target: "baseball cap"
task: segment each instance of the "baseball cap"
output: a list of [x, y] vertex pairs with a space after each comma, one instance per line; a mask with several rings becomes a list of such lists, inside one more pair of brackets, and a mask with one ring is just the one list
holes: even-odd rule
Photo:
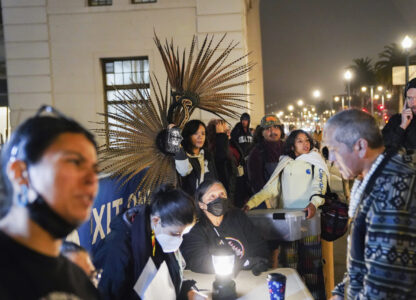
[[274, 115], [265, 115], [261, 120], [260, 126], [264, 129], [275, 125], [282, 125], [282, 124], [279, 118]]

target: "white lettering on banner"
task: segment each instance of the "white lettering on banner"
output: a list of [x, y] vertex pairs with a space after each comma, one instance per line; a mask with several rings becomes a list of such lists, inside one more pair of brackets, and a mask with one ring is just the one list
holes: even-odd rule
[[105, 237], [104, 230], [103, 230], [101, 222], [105, 207], [105, 204], [102, 204], [100, 208], [100, 212], [98, 216], [96, 208], [93, 209], [93, 215], [96, 225], [93, 236], [92, 244], [95, 244], [97, 237], [98, 233], [100, 233], [100, 239], [102, 239]]
[[110, 227], [111, 217], [111, 211], [112, 203], [110, 202], [108, 203], [107, 204], [107, 230], [106, 234], [109, 234], [111, 231]]
[[112, 203], [112, 207], [115, 208], [116, 208], [116, 214], [117, 216], [120, 212], [120, 207], [123, 203], [123, 198], [121, 198], [114, 200]]
[[130, 194], [129, 198], [128, 199], [127, 206], [129, 209], [132, 205], [135, 206], [137, 201], [137, 198], [135, 194]]
[[[94, 232], [91, 245], [94, 245], [97, 241], [98, 234], [100, 235], [100, 239], [102, 239], [111, 232], [110, 225], [112, 218], [112, 208], [115, 208], [115, 217], [121, 212], [123, 203], [123, 198], [119, 198], [107, 203], [100, 206], [100, 212], [98, 213], [95, 207], [92, 212], [95, 225]], [[138, 197], [133, 193], [129, 195], [127, 203], [127, 209], [138, 204]], [[106, 226], [104, 231], [103, 223], [103, 217], [106, 213]], [[144, 203], [139, 203], [142, 204]]]

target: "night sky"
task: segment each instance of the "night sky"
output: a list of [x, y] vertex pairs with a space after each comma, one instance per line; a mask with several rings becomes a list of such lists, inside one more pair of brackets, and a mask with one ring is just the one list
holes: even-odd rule
[[312, 90], [319, 88], [322, 92], [322, 99], [330, 99], [334, 95], [346, 92], [343, 80], [343, 74], [354, 58], [371, 57], [375, 62], [384, 46], [394, 42], [399, 43], [407, 33], [412, 37], [416, 37], [416, 1], [411, 0], [260, 0], [260, 16], [262, 32], [262, 40], [265, 104], [275, 102], [279, 104], [272, 110], [285, 109], [288, 103], [294, 103], [297, 99], [302, 98], [309, 104], [316, 104], [316, 100], [312, 99]]

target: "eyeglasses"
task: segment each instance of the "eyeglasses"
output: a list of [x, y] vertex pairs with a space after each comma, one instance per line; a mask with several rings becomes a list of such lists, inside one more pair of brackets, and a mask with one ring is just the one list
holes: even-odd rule
[[412, 97], [410, 96], [406, 96], [405, 100], [406, 98], [406, 101], [412, 102], [416, 101], [416, 96]]

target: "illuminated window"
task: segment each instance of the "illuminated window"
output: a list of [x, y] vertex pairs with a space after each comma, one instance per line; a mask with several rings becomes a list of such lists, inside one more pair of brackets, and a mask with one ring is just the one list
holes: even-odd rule
[[[139, 91], [144, 96], [150, 94], [149, 63], [148, 57], [129, 57], [127, 58], [111, 58], [101, 59], [103, 72], [104, 90], [104, 105], [106, 112], [118, 115], [122, 114], [117, 108], [117, 104], [121, 104], [125, 101], [129, 101], [133, 95], [139, 98]], [[108, 120], [106, 118], [106, 130], [110, 129], [108, 124]], [[112, 123], [119, 123], [115, 120], [111, 120]]]

